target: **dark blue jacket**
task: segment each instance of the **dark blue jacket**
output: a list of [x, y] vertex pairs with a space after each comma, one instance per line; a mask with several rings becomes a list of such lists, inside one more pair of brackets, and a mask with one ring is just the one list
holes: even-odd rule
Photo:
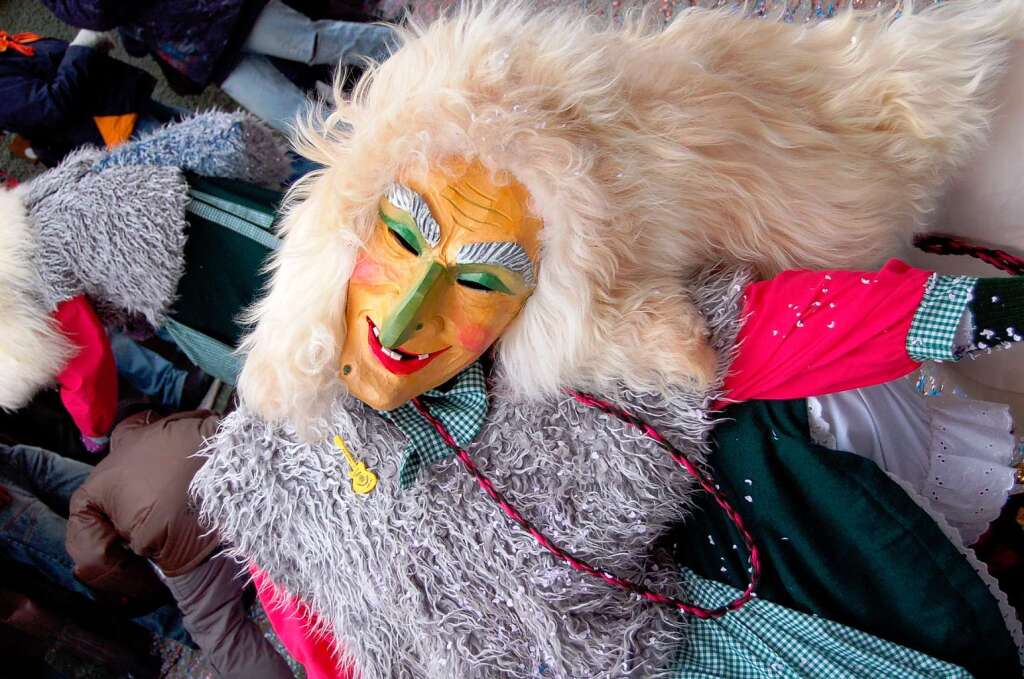
[[44, 39], [30, 44], [36, 54], [28, 57], [10, 49], [0, 54], [0, 129], [17, 133], [29, 139], [41, 160], [48, 165], [56, 164], [66, 153], [83, 144], [103, 145], [103, 139], [93, 120], [95, 116], [118, 115], [143, 111], [149, 102], [156, 81], [143, 71], [87, 47], [69, 46], [67, 42], [54, 39]]
[[220, 82], [236, 64], [240, 48], [267, 0], [41, 0], [61, 20], [75, 27], [103, 31], [120, 28], [127, 50], [137, 56], [146, 51], [156, 57], [175, 90], [186, 93], [199, 91], [211, 82]]

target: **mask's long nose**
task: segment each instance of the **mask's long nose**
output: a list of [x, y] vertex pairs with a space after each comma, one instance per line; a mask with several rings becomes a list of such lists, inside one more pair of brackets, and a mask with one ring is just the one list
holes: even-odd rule
[[445, 268], [437, 262], [431, 262], [419, 280], [399, 303], [384, 322], [381, 329], [380, 340], [382, 346], [391, 349], [397, 348], [403, 343], [416, 331], [418, 322], [430, 312], [432, 294], [440, 287], [438, 284], [444, 276]]

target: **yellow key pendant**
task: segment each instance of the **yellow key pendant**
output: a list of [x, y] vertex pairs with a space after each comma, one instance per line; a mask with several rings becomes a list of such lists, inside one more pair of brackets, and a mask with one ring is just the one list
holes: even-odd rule
[[335, 434], [333, 441], [335, 445], [342, 451], [349, 467], [348, 476], [351, 480], [352, 488], [357, 494], [366, 495], [373, 491], [377, 484], [378, 478], [375, 473], [368, 468], [363, 462], [356, 460], [341, 437]]

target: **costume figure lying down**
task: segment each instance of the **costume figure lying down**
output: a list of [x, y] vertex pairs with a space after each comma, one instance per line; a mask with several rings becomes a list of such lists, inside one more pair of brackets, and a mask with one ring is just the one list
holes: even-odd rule
[[[720, 399], [796, 398], [885, 382], [909, 373], [933, 354], [918, 351], [919, 333], [938, 332], [942, 352], [965, 353], [981, 346], [969, 323], [971, 280], [935, 329], [928, 322], [946, 282], [896, 262], [875, 273], [795, 273], [750, 285], [747, 270], [769, 275], [789, 267], [870, 267], [927, 209], [942, 183], [984, 130], [990, 90], [1024, 18], [1021, 4], [961, 2], [899, 20], [853, 14], [814, 28], [754, 23], [724, 12], [688, 12], [662, 34], [641, 29], [601, 30], [569, 13], [531, 15], [525, 8], [469, 10], [429, 27], [368, 76], [321, 130], [307, 131], [305, 153], [327, 166], [293, 193], [270, 291], [256, 308], [240, 385], [243, 403], [208, 446], [209, 460], [193, 482], [203, 514], [244, 559], [305, 605], [338, 654], [364, 677], [670, 676], [676, 654], [696, 630], [677, 609], [608, 585], [617, 577], [675, 597], [682, 582], [665, 542], [696, 497], [693, 481], [655, 441], [559, 391], [566, 387], [597, 391], [642, 418], [697, 464], [710, 451], [711, 407]], [[966, 567], [953, 582], [979, 593], [978, 616], [995, 616], [1002, 632], [987, 635], [1004, 668], [1020, 630], [952, 542], [936, 531], [920, 573]], [[970, 657], [896, 633], [902, 648], [894, 673], [914, 677], [941, 660], [978, 668]], [[551, 557], [545, 541], [610, 574], [594, 578]], [[545, 537], [537, 540], [501, 514], [525, 515]], [[842, 621], [878, 635], [853, 615]], [[902, 493], [882, 476], [878, 486]]]

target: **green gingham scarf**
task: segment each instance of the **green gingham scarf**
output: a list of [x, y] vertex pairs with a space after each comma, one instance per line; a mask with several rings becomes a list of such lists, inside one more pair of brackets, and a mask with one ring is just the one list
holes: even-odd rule
[[[475, 363], [456, 377], [454, 384], [446, 391], [435, 389], [425, 392], [419, 398], [445, 426], [459, 444], [464, 446], [473, 441], [483, 425], [487, 412], [486, 382], [482, 365]], [[399, 483], [402, 490], [410, 487], [425, 468], [452, 455], [452, 451], [429, 423], [419, 414], [411, 403], [407, 403], [392, 411], [380, 411], [382, 415], [395, 424], [409, 439], [399, 475]]]

